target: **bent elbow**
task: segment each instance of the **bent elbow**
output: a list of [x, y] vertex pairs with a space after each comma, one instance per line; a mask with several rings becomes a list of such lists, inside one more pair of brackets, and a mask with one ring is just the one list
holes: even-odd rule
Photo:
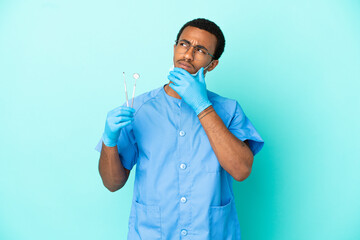
[[235, 175], [236, 176], [233, 176], [235, 180], [239, 182], [243, 181], [249, 177], [251, 173], [252, 169], [252, 166], [254, 157], [251, 153], [251, 155], [249, 155], [247, 160], [242, 164], [240, 168]]
[[107, 187], [107, 189], [111, 192], [115, 192], [121, 188], [116, 189], [118, 188], [111, 188]]
[[237, 181], [239, 182], [243, 181], [248, 178], [251, 172], [251, 167], [245, 167], [245, 168], [238, 172], [239, 173], [232, 177]]
[[124, 185], [125, 184], [119, 185], [108, 185], [104, 184], [105, 187], [111, 192], [115, 192], [121, 189]]

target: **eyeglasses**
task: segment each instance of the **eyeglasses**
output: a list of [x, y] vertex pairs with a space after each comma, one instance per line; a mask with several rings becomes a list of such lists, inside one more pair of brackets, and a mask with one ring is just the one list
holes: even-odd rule
[[185, 53], [193, 46], [194, 60], [199, 60], [203, 59], [208, 55], [214, 58], [214, 56], [208, 52], [208, 51], [205, 47], [201, 46], [196, 46], [192, 45], [186, 40], [182, 40], [178, 41], [175, 41], [176, 45], [176, 50], [180, 53]]

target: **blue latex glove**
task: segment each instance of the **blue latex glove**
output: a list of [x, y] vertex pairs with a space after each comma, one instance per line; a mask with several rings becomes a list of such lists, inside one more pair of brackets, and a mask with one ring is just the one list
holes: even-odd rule
[[207, 96], [207, 92], [204, 75], [204, 68], [201, 68], [198, 75], [194, 77], [190, 73], [185, 70], [181, 68], [174, 68], [174, 70], [169, 73], [168, 79], [172, 82], [169, 86], [175, 91], [176, 91], [179, 95], [187, 104], [191, 106], [197, 115], [205, 109], [211, 105], [212, 105]]
[[105, 129], [103, 135], [103, 141], [105, 145], [109, 147], [113, 147], [117, 145], [117, 142], [120, 135], [120, 130], [124, 127], [131, 123], [133, 120], [133, 115], [135, 111], [133, 108], [120, 106], [108, 112], [105, 125]]

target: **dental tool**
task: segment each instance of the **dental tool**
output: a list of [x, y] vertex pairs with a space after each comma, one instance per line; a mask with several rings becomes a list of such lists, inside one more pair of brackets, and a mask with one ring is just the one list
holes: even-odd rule
[[125, 93], [126, 99], [127, 107], [129, 107], [128, 98], [127, 88], [125, 78], [125, 72], [123, 72], [123, 76], [125, 89]]
[[133, 77], [135, 80], [134, 86], [133, 89], [133, 93], [132, 98], [131, 109], [133, 106], [134, 98], [135, 94], [136, 84], [136, 80], [139, 79], [140, 75], [138, 73], [134, 73], [133, 76]]
[[[136, 80], [140, 78], [140, 75], [138, 73], [134, 73], [133, 76], [133, 77], [135, 80], [135, 81], [134, 85], [133, 90], [131, 105], [131, 109], [133, 106], [134, 101], [136, 86]], [[123, 76], [124, 82], [125, 91], [126, 101], [127, 107], [129, 107], [129, 103], [128, 96], [127, 87], [125, 77], [125, 72], [123, 72]]]

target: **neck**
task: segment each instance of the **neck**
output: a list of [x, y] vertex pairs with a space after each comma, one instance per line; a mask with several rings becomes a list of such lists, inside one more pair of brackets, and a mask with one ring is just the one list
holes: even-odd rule
[[167, 94], [172, 97], [179, 99], [181, 99], [181, 98], [169, 85], [169, 83], [172, 83], [170, 82], [164, 86], [164, 89], [166, 93]]

